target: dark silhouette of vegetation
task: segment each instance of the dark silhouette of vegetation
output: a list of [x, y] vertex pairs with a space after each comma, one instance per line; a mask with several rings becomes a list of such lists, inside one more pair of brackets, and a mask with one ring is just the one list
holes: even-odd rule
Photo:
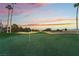
[[63, 29], [66, 31], [67, 31], [67, 28]]
[[22, 32], [25, 30], [21, 27], [19, 27], [19, 31]]
[[19, 30], [19, 28], [17, 24], [13, 24], [12, 27], [12, 32], [18, 32]]
[[50, 28], [46, 28], [46, 29], [42, 31], [52, 31], [52, 29]]
[[31, 31], [35, 31], [39, 32], [40, 31], [36, 29], [32, 29]]
[[32, 30], [29, 28], [24, 28], [20, 27], [16, 24], [13, 24], [12, 27], [12, 32], [30, 32]]
[[58, 32], [62, 32], [64, 30], [57, 29], [56, 31]]
[[31, 29], [29, 28], [24, 28], [24, 30], [22, 31], [27, 32], [31, 32]]

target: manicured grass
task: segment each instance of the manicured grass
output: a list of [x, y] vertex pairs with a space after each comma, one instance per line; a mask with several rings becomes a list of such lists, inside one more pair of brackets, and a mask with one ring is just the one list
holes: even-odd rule
[[72, 56], [78, 55], [79, 57], [79, 35], [73, 34], [75, 35], [70, 34], [69, 35], [67, 34], [66, 34], [62, 35], [64, 34], [59, 35], [55, 34], [54, 35], [52, 34], [48, 34], [40, 32], [41, 33], [31, 34], [31, 40], [29, 40], [28, 34], [22, 35], [24, 34], [21, 35], [20, 33], [20, 35], [15, 33], [9, 34], [4, 33], [0, 33], [0, 55], [4, 55], [8, 56], [6, 55], [12, 56], [10, 55], [15, 56], [21, 56], [19, 55], [26, 56], [70, 56], [74, 55]]

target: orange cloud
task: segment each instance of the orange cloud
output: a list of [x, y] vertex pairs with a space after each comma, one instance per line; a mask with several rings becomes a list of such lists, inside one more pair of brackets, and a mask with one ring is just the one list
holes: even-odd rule
[[66, 23], [62, 24], [33, 24], [21, 25], [24, 26], [55, 26], [66, 25], [72, 25], [74, 23]]
[[44, 22], [59, 22], [64, 21], [75, 20], [73, 19], [50, 19], [52, 18], [47, 19], [41, 18], [42, 19], [38, 18], [40, 19], [32, 19], [31, 23], [32, 22], [36, 22], [34, 23], [41, 22], [43, 23]]

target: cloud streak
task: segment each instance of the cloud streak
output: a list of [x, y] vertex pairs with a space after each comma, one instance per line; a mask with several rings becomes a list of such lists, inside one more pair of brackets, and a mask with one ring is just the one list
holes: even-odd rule
[[[41, 7], [46, 5], [48, 4], [40, 3], [17, 3], [15, 6], [14, 14], [29, 13], [30, 13], [33, 11], [35, 11], [31, 9], [33, 9]], [[5, 7], [8, 3], [0, 3], [0, 15], [7, 14], [7, 9]], [[10, 4], [11, 3], [9, 3], [9, 4]], [[30, 9], [30, 12], [29, 11]]]
[[74, 19], [66, 19], [62, 18], [64, 19], [60, 19], [48, 18], [39, 18], [37, 19], [33, 19], [29, 22], [34, 23], [43, 23], [56, 22], [70, 22], [72, 20], [76, 20]]
[[72, 25], [74, 23], [65, 23], [61, 24], [33, 24], [21, 25], [24, 26], [57, 26], [68, 25]]

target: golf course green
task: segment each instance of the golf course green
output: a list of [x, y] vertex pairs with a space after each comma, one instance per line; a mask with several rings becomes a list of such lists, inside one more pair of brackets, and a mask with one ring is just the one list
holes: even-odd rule
[[0, 33], [0, 55], [3, 56], [79, 56], [79, 35], [77, 34], [49, 34], [40, 32], [38, 33], [30, 34], [30, 41], [29, 39], [29, 35], [27, 34], [19, 34], [13, 33], [9, 34], [5, 33]]

